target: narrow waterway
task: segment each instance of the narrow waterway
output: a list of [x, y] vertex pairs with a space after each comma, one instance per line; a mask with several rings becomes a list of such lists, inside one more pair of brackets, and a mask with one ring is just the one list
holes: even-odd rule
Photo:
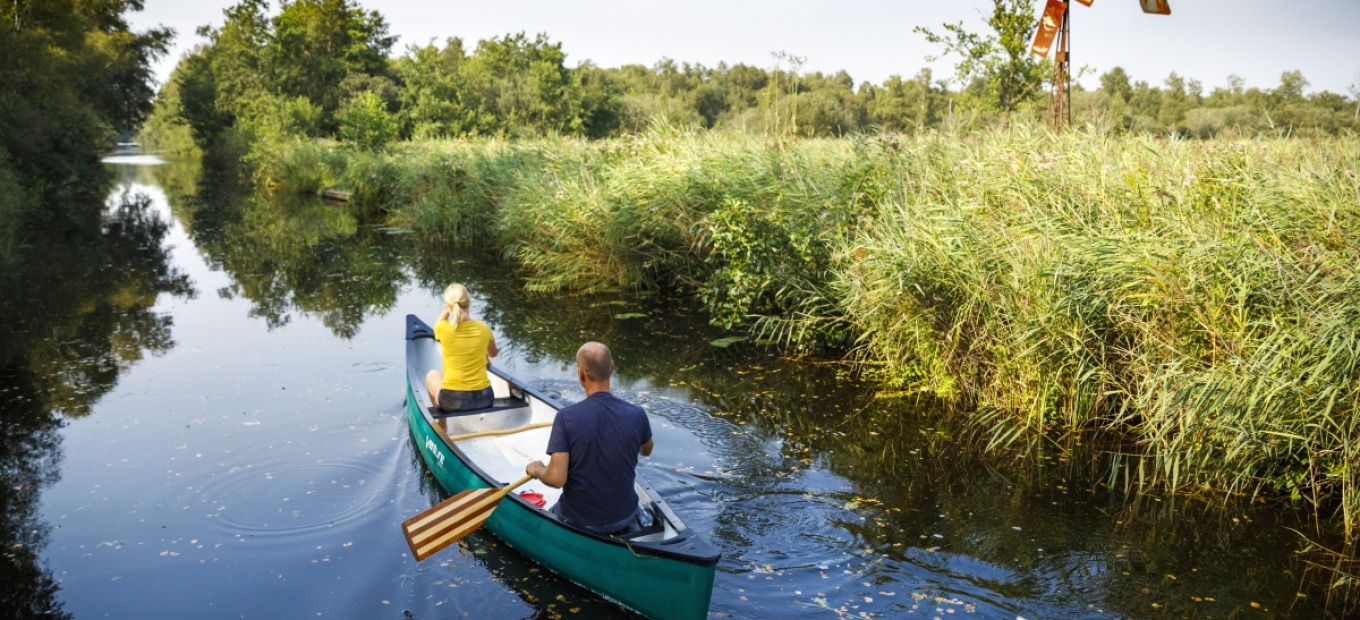
[[19, 617], [124, 618], [471, 618], [628, 617], [619, 608], [553, 576], [480, 532], [419, 565], [411, 558], [398, 526], [440, 498], [411, 445], [404, 418], [404, 315], [435, 316], [444, 285], [464, 281], [474, 294], [473, 314], [493, 325], [503, 353], [497, 364], [568, 402], [582, 397], [568, 361], [584, 339], [604, 340], [618, 357], [617, 393], [644, 406], [652, 417], [657, 449], [643, 464], [646, 475], [691, 527], [709, 537], [723, 552], [710, 609], [711, 618], [979, 618], [1322, 617], [1325, 596], [1296, 552], [1306, 521], [1281, 507], [1245, 501], [1225, 509], [1191, 499], [1131, 501], [1105, 487], [1081, 459], [1021, 470], [975, 454], [922, 403], [908, 396], [876, 393], [839, 364], [791, 362], [711, 328], [682, 301], [626, 294], [534, 296], [524, 293], [512, 270], [457, 249], [421, 247], [407, 234], [356, 219], [345, 206], [317, 201], [286, 204], [223, 198], [196, 168], [138, 156], [108, 160], [120, 183], [110, 197], [101, 245], [52, 253], [16, 296], [0, 302], [7, 323], [0, 391], [5, 406], [4, 529], [9, 557], [2, 574]]

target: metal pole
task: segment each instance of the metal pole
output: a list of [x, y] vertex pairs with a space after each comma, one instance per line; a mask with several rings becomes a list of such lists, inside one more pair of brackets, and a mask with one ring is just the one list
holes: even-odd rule
[[1069, 59], [1070, 15], [1070, 0], [1064, 0], [1064, 10], [1057, 37], [1050, 91], [1050, 120], [1055, 130], [1060, 130], [1070, 123], [1070, 82]]

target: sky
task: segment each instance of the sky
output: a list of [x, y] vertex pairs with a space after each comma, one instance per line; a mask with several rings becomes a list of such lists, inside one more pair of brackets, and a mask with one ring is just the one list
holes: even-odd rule
[[[930, 63], [926, 59], [943, 51], [912, 30], [919, 25], [940, 32], [944, 23], [962, 23], [968, 32], [987, 33], [991, 0], [367, 0], [357, 0], [363, 8], [379, 10], [398, 39], [392, 53], [402, 55], [408, 47], [459, 37], [470, 51], [477, 41], [521, 32], [546, 35], [566, 53], [568, 67], [587, 60], [602, 68], [634, 64], [650, 66], [663, 59], [712, 67], [721, 62], [774, 68], [777, 51], [803, 59], [802, 72], [848, 72], [856, 83], [882, 83], [893, 74], [909, 78], [930, 66], [936, 79], [953, 78], [956, 58], [946, 56]], [[1071, 53], [1073, 70], [1089, 69], [1077, 79], [1087, 87], [1097, 87], [1099, 75], [1119, 66], [1134, 80], [1160, 87], [1171, 73], [1201, 82], [1205, 93], [1228, 84], [1231, 74], [1243, 78], [1247, 87], [1269, 89], [1279, 85], [1282, 72], [1299, 69], [1309, 84], [1305, 92], [1329, 91], [1354, 98], [1360, 90], [1360, 0], [1170, 0], [1171, 16], [1143, 14], [1137, 0], [1095, 0], [1091, 7], [1071, 3]], [[183, 54], [204, 39], [194, 34], [199, 25], [221, 26], [224, 9], [238, 0], [144, 0], [144, 11], [127, 16], [135, 31], [162, 25], [177, 31], [172, 51], [156, 65], [156, 78], [163, 83]], [[1044, 1], [1033, 0], [1036, 20]], [[271, 11], [278, 11], [280, 0], [270, 0]]]

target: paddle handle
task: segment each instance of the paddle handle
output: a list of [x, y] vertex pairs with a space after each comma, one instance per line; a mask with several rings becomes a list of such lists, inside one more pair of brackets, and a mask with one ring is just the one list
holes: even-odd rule
[[514, 482], [507, 485], [498, 491], [495, 496], [498, 499], [502, 498], [516, 488], [524, 484], [533, 479], [531, 475], [526, 474]]
[[552, 426], [552, 422], [537, 423], [529, 424], [509, 429], [490, 430], [464, 434], [451, 436], [448, 437], [449, 441], [457, 441], [482, 437], [512, 434], [525, 431]]

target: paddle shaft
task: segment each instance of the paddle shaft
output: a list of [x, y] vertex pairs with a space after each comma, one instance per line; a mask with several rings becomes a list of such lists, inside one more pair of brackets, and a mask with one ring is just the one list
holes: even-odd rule
[[402, 527], [410, 547], [417, 560], [420, 561], [476, 530], [487, 520], [502, 498], [516, 488], [533, 479], [528, 474], [498, 490], [478, 489], [461, 492], [403, 523]]
[[540, 423], [527, 424], [522, 426], [509, 429], [491, 430], [477, 432], [451, 436], [447, 437], [449, 441], [457, 441], [488, 436], [494, 436], [512, 434], [530, 430], [552, 426], [553, 422], [544, 422]]

